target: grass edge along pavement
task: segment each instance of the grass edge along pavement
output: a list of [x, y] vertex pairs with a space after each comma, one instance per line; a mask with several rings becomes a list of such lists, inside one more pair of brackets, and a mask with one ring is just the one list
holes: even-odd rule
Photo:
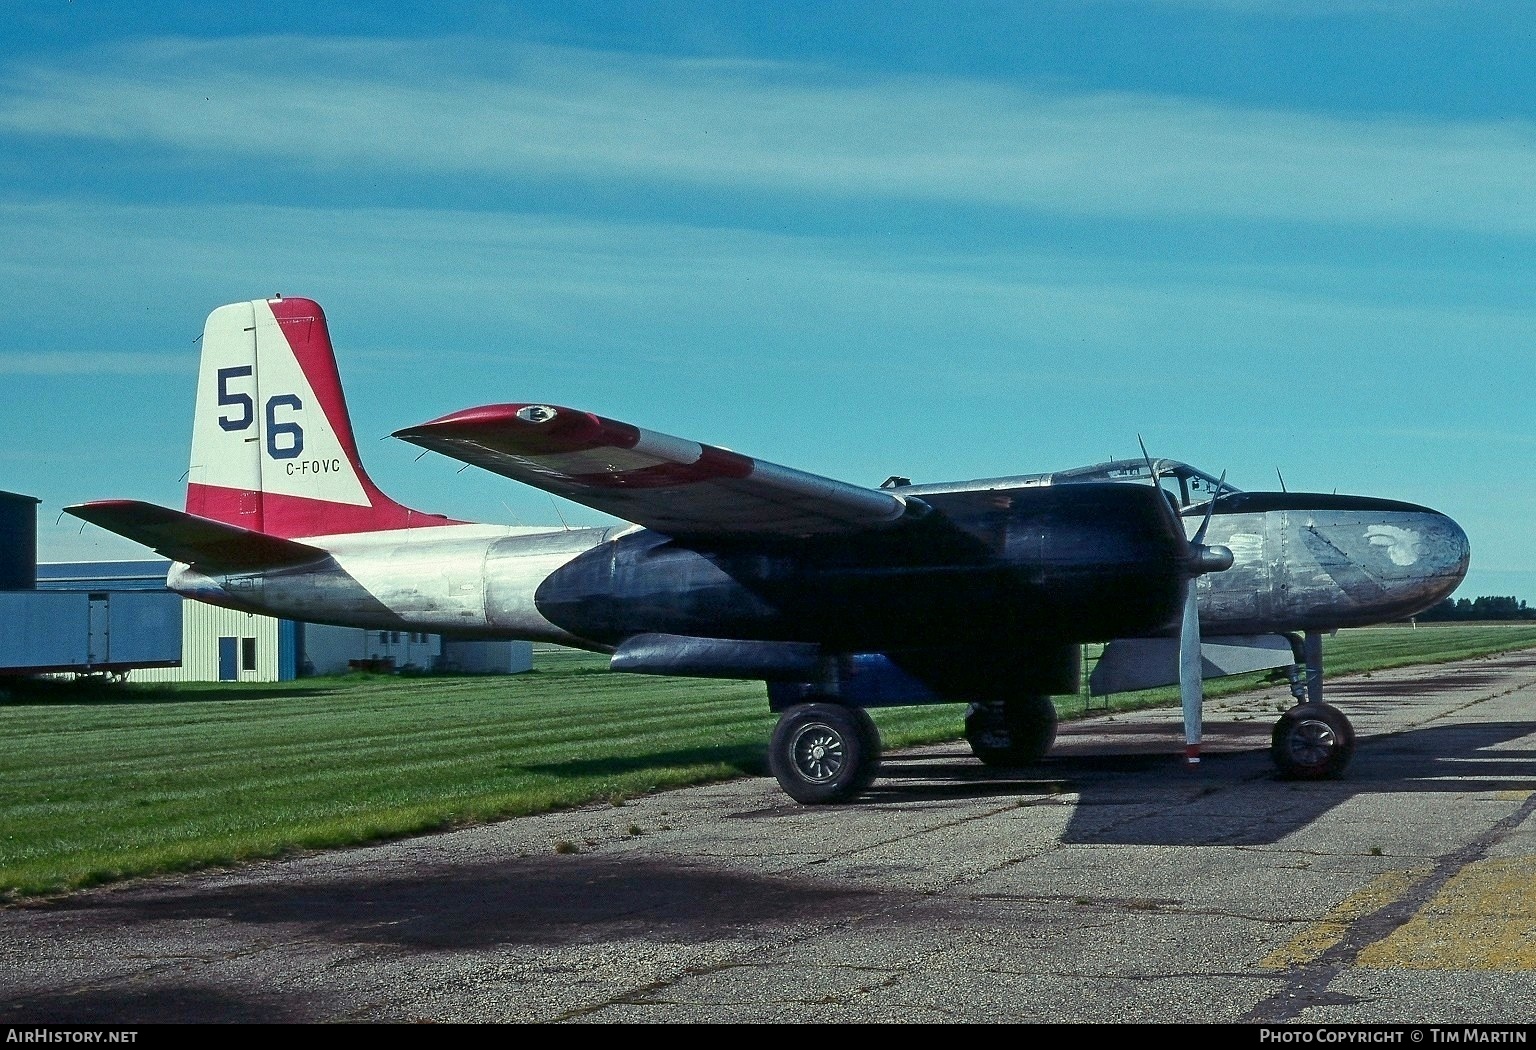
[[[534, 673], [491, 677], [342, 676], [275, 683], [104, 684], [57, 682], [0, 684], [0, 729], [7, 743], [0, 755], [0, 899], [18, 901], [124, 879], [355, 845], [608, 800], [613, 805], [656, 791], [766, 773], [766, 743], [774, 721], [759, 682], [658, 678], [610, 673], [604, 657], [573, 652], [541, 654]], [[1331, 676], [1462, 659], [1536, 646], [1536, 625], [1457, 625], [1349, 630], [1325, 640], [1325, 660]], [[958, 740], [963, 705], [934, 705], [873, 711], [888, 748]], [[1177, 704], [1176, 688], [1105, 697], [1055, 697], [1063, 720], [1106, 712]], [[1260, 687], [1268, 676], [1261, 673], [1206, 682], [1208, 696], [1228, 695]]]

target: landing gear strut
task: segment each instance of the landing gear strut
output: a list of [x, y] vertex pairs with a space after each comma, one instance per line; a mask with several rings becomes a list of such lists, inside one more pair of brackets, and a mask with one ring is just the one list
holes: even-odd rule
[[965, 717], [965, 736], [975, 756], [988, 766], [1008, 768], [1034, 764], [1044, 757], [1056, 739], [1057, 713], [1050, 697], [1040, 695], [1027, 695], [1007, 699], [972, 703]]
[[770, 768], [781, 787], [792, 799], [807, 804], [844, 802], [868, 789], [878, 772], [881, 751], [878, 730], [865, 710], [833, 702], [817, 702], [794, 705], [783, 712], [772, 734], [769, 750]]
[[[1298, 703], [1284, 713], [1275, 726], [1272, 735], [1271, 756], [1281, 775], [1288, 779], [1324, 779], [1339, 775], [1351, 760], [1355, 747], [1355, 732], [1350, 722], [1341, 711], [1323, 702], [1322, 681], [1322, 635], [1310, 630], [1304, 637], [1289, 636], [1297, 661], [1290, 670], [1291, 690]], [[1304, 674], [1299, 671], [1297, 665], [1305, 668]]]

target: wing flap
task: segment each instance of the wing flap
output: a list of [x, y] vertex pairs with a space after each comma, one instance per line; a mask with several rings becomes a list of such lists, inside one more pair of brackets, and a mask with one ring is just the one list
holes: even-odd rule
[[894, 493], [845, 483], [557, 405], [499, 404], [464, 410], [393, 434], [398, 438], [649, 528], [677, 535], [777, 535], [797, 537], [852, 532], [891, 525], [905, 514], [908, 503]]
[[251, 571], [299, 565], [327, 557], [329, 553], [319, 548], [139, 501], [127, 500], [96, 501], [64, 508], [65, 512], [149, 547], [171, 560], [196, 565], [202, 569], [220, 572]]

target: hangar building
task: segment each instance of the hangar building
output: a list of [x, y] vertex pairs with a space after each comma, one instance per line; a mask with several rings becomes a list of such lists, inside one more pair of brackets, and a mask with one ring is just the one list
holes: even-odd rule
[[126, 674], [147, 669], [174, 669], [181, 662], [182, 602], [162, 586], [156, 591], [137, 588], [124, 589], [102, 581], [78, 588], [43, 591], [36, 586], [36, 498], [0, 491], [0, 674], [22, 675], [47, 673]]
[[532, 668], [532, 646], [527, 642], [457, 640], [420, 632], [370, 630], [303, 623], [221, 608], [176, 595], [165, 586], [170, 562], [164, 559], [46, 563], [36, 562], [36, 515], [38, 499], [0, 490], [0, 674], [114, 673], [136, 681], [273, 681], [359, 669], [383, 671], [412, 670], [492, 674], [518, 673]]
[[[306, 623], [228, 609], [177, 596], [181, 604], [181, 666], [135, 670], [128, 675], [130, 681], [275, 681], [360, 670], [381, 671], [425, 671], [494, 674], [518, 673], [532, 668], [532, 645], [510, 641], [461, 641], [427, 633], [356, 628]], [[170, 594], [165, 583], [170, 562], [161, 558], [132, 561], [45, 563], [37, 567], [37, 589], [76, 591], [109, 586], [119, 590]]]

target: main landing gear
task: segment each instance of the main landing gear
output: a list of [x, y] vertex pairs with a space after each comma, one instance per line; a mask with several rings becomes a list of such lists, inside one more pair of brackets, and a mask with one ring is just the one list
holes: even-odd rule
[[[798, 802], [809, 804], [846, 802], [869, 788], [878, 773], [882, 748], [877, 728], [865, 709], [825, 699], [797, 704], [782, 711], [769, 745], [769, 767], [785, 793]], [[1008, 768], [1038, 763], [1055, 741], [1058, 714], [1049, 696], [1029, 695], [1010, 699], [972, 703], [965, 718], [965, 734], [975, 756], [988, 766]]]
[[1007, 768], [1031, 765], [1041, 760], [1055, 741], [1057, 726], [1057, 711], [1050, 697], [1041, 695], [1025, 696], [972, 703], [965, 717], [965, 736], [975, 756], [987, 766]]
[[1283, 778], [1300, 780], [1324, 779], [1339, 775], [1348, 764], [1355, 750], [1355, 730], [1345, 715], [1322, 700], [1322, 635], [1309, 630], [1303, 638], [1289, 634], [1296, 661], [1289, 670], [1292, 693], [1298, 703], [1284, 713], [1273, 728], [1270, 755]]
[[866, 790], [874, 781], [879, 767], [881, 746], [877, 727], [864, 709], [833, 702], [812, 702], [794, 705], [783, 712], [773, 732], [769, 748], [770, 768], [784, 792], [797, 801], [808, 804], [844, 802]]
[[[870, 788], [880, 767], [881, 743], [875, 723], [863, 708], [813, 694], [783, 710], [769, 745], [769, 768], [786, 794], [805, 805], [846, 802]], [[1352, 758], [1356, 740], [1354, 728], [1342, 712], [1322, 701], [1322, 635], [1308, 631], [1305, 636], [1288, 635], [1296, 659], [1288, 671], [1296, 703], [1278, 719], [1271, 736], [1271, 757], [1282, 777], [1295, 780], [1325, 779], [1341, 774]], [[1031, 765], [1041, 760], [1056, 740], [1057, 712], [1049, 696], [1025, 695], [972, 703], [965, 716], [965, 736], [975, 756], [987, 766], [1005, 768]]]

